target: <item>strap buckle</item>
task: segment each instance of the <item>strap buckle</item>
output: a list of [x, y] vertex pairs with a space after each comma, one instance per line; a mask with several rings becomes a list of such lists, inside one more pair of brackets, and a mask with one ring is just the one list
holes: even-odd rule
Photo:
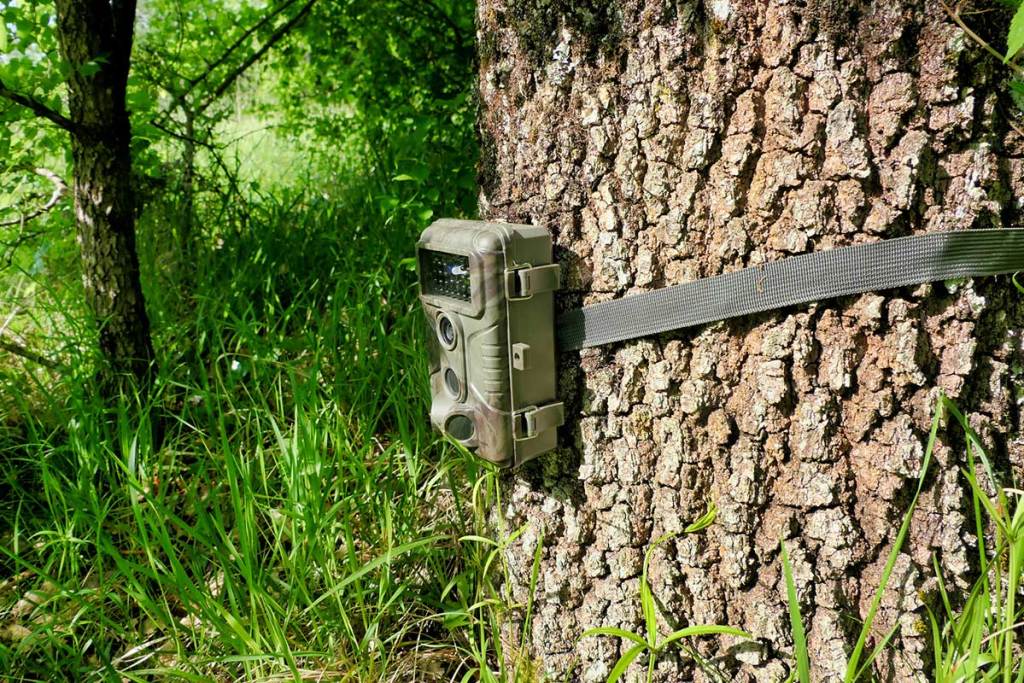
[[534, 295], [558, 290], [561, 285], [561, 270], [559, 264], [551, 264], [542, 266], [530, 267], [531, 266], [506, 271], [506, 297], [510, 300], [521, 300], [530, 298]]
[[514, 435], [517, 440], [522, 440], [532, 438], [546, 431], [559, 427], [564, 424], [565, 416], [564, 403], [558, 402], [538, 407], [534, 406], [514, 414]]

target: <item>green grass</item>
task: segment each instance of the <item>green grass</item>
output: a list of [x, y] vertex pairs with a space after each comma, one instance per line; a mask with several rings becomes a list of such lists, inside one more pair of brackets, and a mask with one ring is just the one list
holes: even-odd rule
[[[420, 178], [396, 182], [378, 172], [353, 186], [256, 201], [227, 211], [196, 262], [167, 267], [163, 216], [143, 222], [142, 260], [162, 364], [156, 394], [144, 402], [128, 397], [112, 412], [92, 399], [88, 331], [72, 304], [75, 289], [55, 290], [44, 274], [19, 279], [42, 292], [25, 327], [45, 330], [63, 367], [59, 375], [11, 362], [2, 368], [6, 388], [0, 424], [0, 670], [15, 679], [239, 680], [472, 681], [524, 683], [540, 679], [527, 646], [534, 601], [516, 605], [502, 588], [505, 552], [527, 529], [494, 529], [491, 509], [502, 509], [495, 471], [430, 433], [423, 329], [416, 300], [412, 246], [435, 201], [439, 212], [459, 214], [460, 195], [449, 205]], [[968, 434], [965, 480], [972, 489], [979, 548], [979, 581], [968, 596], [948, 595], [939, 570], [941, 601], [929, 606], [936, 680], [1024, 682], [1016, 632], [1024, 615], [1018, 596], [1024, 564], [1024, 508], [1017, 490], [998, 485], [980, 443], [952, 402], [940, 404], [922, 468], [923, 483], [941, 419], [951, 415]], [[702, 666], [701, 655], [684, 644], [691, 636], [744, 634], [725, 625], [692, 626], [661, 635], [647, 573], [651, 555], [663, 537], [645, 555], [638, 599], [644, 633], [597, 627], [580, 635], [618, 637], [628, 644], [610, 675], [613, 681], [645, 654], [649, 680], [657, 657], [675, 647]], [[867, 651], [868, 634], [914, 510], [908, 509], [859, 639], [852, 645], [847, 681], [870, 679], [872, 663], [896, 631]], [[785, 548], [782, 555], [795, 648], [794, 678], [809, 682], [811, 662]], [[536, 529], [530, 596], [539, 575], [544, 529]], [[517, 644], [502, 639], [507, 619], [522, 626]], [[195, 273], [190, 289], [173, 286], [182, 266]], [[714, 507], [685, 532], [695, 534], [714, 521]]]
[[[976, 535], [979, 540], [978, 578], [960, 608], [956, 610], [946, 588], [938, 558], [933, 561], [941, 599], [938, 606], [924, 605], [928, 614], [933, 660], [932, 676], [936, 683], [964, 683], [978, 681], [1024, 683], [1024, 662], [1016, 632], [1024, 626], [1024, 610], [1018, 602], [1024, 574], [1024, 492], [1000, 485], [978, 436], [955, 404], [941, 395], [936, 405], [915, 495], [905, 514], [856, 642], [847, 660], [845, 679], [847, 683], [874, 679], [872, 664], [890, 644], [898, 629], [898, 624], [888, 631], [865, 657], [865, 650], [879, 606], [907, 537], [911, 521], [928, 473], [941, 426], [945, 422], [956, 423], [965, 437], [967, 463], [962, 473], [971, 490]], [[786, 586], [796, 665], [790, 679], [803, 683], [811, 682], [808, 648], [793, 575], [786, 548], [781, 544], [781, 559]], [[993, 499], [978, 481], [978, 469], [985, 473], [989, 486], [997, 492]]]
[[[89, 356], [66, 355], [70, 379], [55, 379], [35, 396], [13, 397], [17, 426], [1, 433], [0, 565], [7, 580], [0, 584], [0, 670], [20, 679], [235, 679], [441, 680], [507, 677], [498, 632], [509, 608], [519, 615], [529, 606], [510, 606], [494, 584], [501, 569], [501, 548], [518, 537], [495, 540], [485, 517], [496, 496], [495, 472], [431, 434], [427, 420], [426, 370], [410, 255], [417, 224], [415, 203], [388, 204], [384, 217], [374, 188], [362, 187], [338, 203], [298, 197], [286, 203], [266, 203], [237, 234], [223, 234], [223, 245], [201, 254], [195, 293], [181, 296], [153, 281], [147, 283], [163, 362], [156, 395], [144, 403], [126, 398], [117, 411], [107, 411], [89, 396]], [[142, 244], [146, 267], [158, 272], [159, 239]], [[163, 422], [164, 440], [157, 448], [152, 425]]]
[[[951, 405], [948, 410], [964, 432], [966, 439], [967, 463], [962, 472], [971, 489], [976, 531], [980, 540], [978, 550], [979, 578], [960, 610], [954, 610], [937, 560], [934, 569], [939, 581], [941, 601], [935, 610], [929, 610], [936, 681], [942, 683], [978, 680], [1020, 683], [1024, 680], [1024, 664], [1018, 632], [1024, 624], [1024, 610], [1019, 602], [1024, 576], [1024, 491], [1000, 485], [980, 439], [957, 408]], [[985, 487], [979, 481], [979, 471], [987, 480]]]
[[[677, 629], [664, 636], [660, 634], [657, 622], [656, 603], [649, 583], [648, 574], [651, 556], [660, 545], [674, 538], [677, 534], [666, 534], [655, 540], [645, 553], [639, 587], [640, 609], [644, 618], [644, 633], [640, 634], [614, 627], [599, 627], [588, 629], [582, 634], [582, 638], [600, 636], [617, 638], [628, 645], [614, 665], [606, 679], [606, 683], [616, 683], [626, 672], [634, 661], [643, 654], [647, 655], [646, 682], [651, 683], [658, 657], [673, 648], [679, 648], [689, 658], [696, 662], [698, 666], [714, 675], [719, 674], [698, 652], [684, 644], [686, 640], [706, 636], [729, 636], [748, 639], [753, 637], [744, 631], [723, 625], [696, 625]], [[712, 502], [706, 514], [683, 529], [684, 534], [698, 533], [713, 524], [717, 514], [717, 507]]]
[[810, 683], [810, 673], [809, 656], [805, 630], [800, 611], [797, 592], [788, 553], [784, 543], [780, 543], [780, 554], [786, 586], [791, 632], [794, 643], [794, 654], [796, 661], [796, 667], [791, 677], [802, 683]]

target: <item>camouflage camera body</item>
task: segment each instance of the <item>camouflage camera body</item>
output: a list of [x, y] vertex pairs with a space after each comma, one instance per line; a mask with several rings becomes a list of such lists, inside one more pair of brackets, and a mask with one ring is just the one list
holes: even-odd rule
[[429, 325], [428, 342], [431, 346], [431, 421], [433, 426], [485, 459], [503, 466], [515, 466], [554, 448], [565, 411], [556, 400], [556, 384], [553, 293], [560, 285], [559, 267], [552, 264], [551, 238], [545, 229], [531, 226], [445, 219], [435, 222], [422, 233], [418, 245], [421, 302]]

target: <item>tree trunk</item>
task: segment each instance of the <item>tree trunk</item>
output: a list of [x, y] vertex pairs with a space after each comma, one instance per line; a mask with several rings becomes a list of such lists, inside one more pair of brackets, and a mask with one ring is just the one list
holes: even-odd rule
[[135, 4], [132, 0], [57, 0], [57, 26], [62, 56], [72, 71], [68, 81], [74, 178], [73, 187], [85, 296], [99, 327], [99, 348], [107, 366], [103, 371], [105, 391], [110, 395], [120, 389], [127, 378], [147, 387], [151, 375], [154, 354], [141, 286], [135, 235], [134, 194], [131, 182], [131, 130], [125, 99], [132, 41]]
[[[512, 594], [526, 604], [536, 541], [543, 529], [544, 547], [528, 644], [544, 670], [572, 680], [603, 681], [624, 645], [611, 638], [579, 638], [586, 628], [610, 625], [643, 632], [638, 588], [645, 549], [663, 533], [680, 531], [714, 500], [721, 510], [711, 529], [668, 542], [652, 555], [651, 578], [662, 630], [700, 623], [728, 624], [756, 635], [754, 644], [729, 639], [700, 645], [730, 680], [784, 681], [792, 663], [792, 645], [778, 550], [782, 539], [791, 553], [808, 633], [814, 681], [840, 678], [921, 470], [924, 439], [940, 390], [965, 408], [1004, 474], [1024, 472], [1020, 401], [1024, 305], [1005, 278], [924, 286], [830, 301], [603, 348], [563, 354], [561, 384], [570, 414], [559, 451], [505, 477], [503, 516], [508, 529], [529, 522], [532, 530], [508, 553]], [[568, 281], [562, 307], [606, 300], [801, 253], [909, 234], [1020, 224], [1024, 198], [1024, 139], [1008, 125], [1003, 68], [969, 42], [936, 1], [837, 2], [616, 0], [480, 0], [482, 210], [486, 218], [549, 226]], [[902, 628], [876, 668], [881, 680], [905, 681], [929, 669], [924, 602], [935, 599], [934, 554], [948, 584], [961, 592], [972, 580], [976, 555], [963, 449], [951, 428], [944, 439], [873, 632], [876, 643], [897, 622]], [[702, 680], [690, 659], [671, 653], [657, 663], [656, 681]]]

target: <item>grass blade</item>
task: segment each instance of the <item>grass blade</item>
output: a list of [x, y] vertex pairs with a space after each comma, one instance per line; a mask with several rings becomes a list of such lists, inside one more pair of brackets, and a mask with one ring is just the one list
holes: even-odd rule
[[645, 553], [640, 586], [640, 593], [641, 607], [644, 618], [648, 645], [653, 651], [658, 649], [658, 638], [655, 605], [648, 579], [649, 566], [651, 557], [656, 548], [669, 539], [673, 538], [676, 534], [670, 533], [662, 536], [655, 541]]
[[926, 604], [925, 606], [929, 620], [930, 633], [932, 638], [933, 664], [934, 668], [933, 675], [936, 683], [945, 683], [946, 679], [945, 672], [945, 661], [942, 635], [938, 620], [932, 610]]
[[580, 638], [584, 638], [596, 636], [607, 636], [618, 637], [642, 645], [647, 646], [647, 642], [640, 636], [634, 633], [615, 627], [596, 627], [584, 631]]
[[786, 585], [787, 595], [791, 628], [794, 642], [795, 655], [797, 660], [797, 674], [799, 683], [810, 683], [809, 661], [806, 637], [790, 561], [784, 542], [780, 542], [781, 554]]
[[644, 618], [646, 639], [646, 643], [653, 649], [657, 648], [657, 629], [655, 607], [652, 594], [645, 575], [641, 581], [640, 592], [641, 607]]
[[853, 651], [848, 660], [846, 674], [844, 678], [845, 683], [853, 683], [859, 674], [861, 659], [867, 639], [881, 603], [882, 596], [886, 588], [909, 530], [910, 522], [923, 488], [925, 479], [931, 462], [945, 406], [950, 401], [943, 395], [939, 399], [935, 412], [914, 497], [906, 513], [882, 573], [880, 583], [873, 598], [866, 618]]
[[706, 513], [686, 527], [683, 532], [685, 534], [692, 534], [703, 530], [711, 526], [714, 522], [717, 516], [718, 509], [716, 502], [710, 501]]
[[647, 647], [645, 643], [640, 643], [627, 650], [618, 660], [606, 680], [606, 683], [616, 683], [621, 677], [632, 663]]
[[868, 670], [873, 662], [889, 643], [900, 627], [897, 622], [887, 633], [877, 646], [875, 647], [856, 673], [854, 680], [859, 680], [864, 673]]
[[685, 638], [713, 635], [729, 635], [752, 640], [752, 636], [747, 632], [731, 627], [719, 625], [699, 625], [684, 628], [673, 632], [662, 641], [659, 646], [659, 651], [671, 644]]
[[310, 604], [306, 611], [311, 611], [323, 602], [348, 585], [369, 573], [375, 569], [390, 562], [404, 554], [421, 547], [433, 544], [443, 538], [439, 536], [433, 536], [398, 546], [387, 551], [376, 558], [362, 565], [356, 570], [332, 586], [332, 590], [321, 595]]
[[521, 637], [520, 648], [521, 652], [525, 652], [526, 642], [527, 637], [531, 630], [534, 602], [540, 567], [543, 552], [544, 536], [543, 528], [541, 530], [536, 545], [531, 572], [526, 612], [523, 624]]

